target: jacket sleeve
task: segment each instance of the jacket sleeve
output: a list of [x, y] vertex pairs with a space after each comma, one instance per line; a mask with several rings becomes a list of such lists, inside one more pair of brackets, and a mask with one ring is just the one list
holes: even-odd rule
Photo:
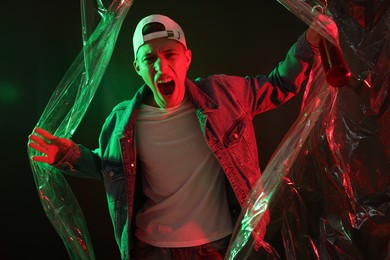
[[318, 49], [310, 45], [307, 41], [304, 33], [299, 37], [297, 41], [289, 50], [284, 60], [277, 65], [272, 72], [267, 75], [249, 76], [239, 79], [240, 83], [233, 86], [231, 86], [237, 98], [241, 100], [241, 104], [247, 108], [251, 112], [253, 116], [276, 107], [289, 100], [300, 91], [300, 89], [305, 87], [309, 79], [310, 72], [315, 60], [319, 58], [319, 53]]
[[72, 145], [65, 156], [57, 163], [52, 166], [57, 168], [62, 172], [68, 175], [79, 177], [89, 178], [99, 180], [103, 180], [101, 169], [101, 160], [98, 154], [97, 150], [93, 151], [83, 146], [78, 144], [72, 143]]

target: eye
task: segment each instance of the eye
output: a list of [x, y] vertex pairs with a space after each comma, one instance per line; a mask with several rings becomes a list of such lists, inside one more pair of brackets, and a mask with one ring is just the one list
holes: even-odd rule
[[165, 55], [166, 58], [170, 59], [175, 57], [179, 54], [177, 52], [171, 51], [170, 52], [166, 52]]
[[149, 63], [153, 63], [156, 59], [156, 57], [154, 56], [144, 56], [142, 61], [149, 64]]

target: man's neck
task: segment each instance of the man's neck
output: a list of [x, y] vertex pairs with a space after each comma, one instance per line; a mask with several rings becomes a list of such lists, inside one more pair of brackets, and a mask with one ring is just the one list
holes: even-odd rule
[[146, 95], [143, 99], [143, 103], [150, 106], [157, 107], [158, 107], [157, 103], [156, 103], [154, 98], [153, 93], [150, 93]]

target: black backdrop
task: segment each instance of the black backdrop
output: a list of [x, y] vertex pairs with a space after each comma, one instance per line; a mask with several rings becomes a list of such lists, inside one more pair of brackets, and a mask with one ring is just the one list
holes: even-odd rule
[[[81, 49], [80, 2], [75, 0], [60, 1], [56, 0], [29, 1], [28, 0], [2, 2], [0, 10], [0, 24], [1, 28], [0, 57], [1, 153], [1, 212], [0, 259], [69, 259], [63, 243], [44, 214], [36, 189], [26, 152], [27, 139], [59, 82]], [[141, 84], [141, 80], [133, 70], [131, 40], [136, 22], [144, 16], [153, 13], [167, 14], [181, 24], [186, 34], [188, 46], [193, 52], [193, 61], [189, 74], [190, 78], [217, 73], [237, 75], [268, 74], [284, 56], [288, 49], [307, 26], [275, 0], [257, 1], [243, 0], [233, 4], [222, 1], [200, 1], [147, 0], [135, 2], [124, 23], [108, 70], [82, 122], [72, 139], [91, 148], [96, 146], [101, 125], [113, 106], [121, 100], [130, 98]], [[83, 209], [93, 243], [97, 259], [120, 259], [114, 239], [105, 199], [103, 184], [95, 181], [73, 178], [67, 178]], [[254, 121], [258, 137], [261, 167], [263, 168], [299, 112], [301, 94], [298, 97], [276, 110], [259, 115]]]

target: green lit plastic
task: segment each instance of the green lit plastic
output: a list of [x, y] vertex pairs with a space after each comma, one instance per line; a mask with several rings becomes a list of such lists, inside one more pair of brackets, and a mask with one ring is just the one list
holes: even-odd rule
[[[117, 37], [124, 19], [133, 1], [127, 0], [113, 1], [106, 9], [100, 1], [81, 0], [82, 36], [83, 46], [82, 50], [71, 65], [55, 90], [36, 126], [49, 131], [60, 137], [71, 138], [76, 130], [91, 102], [105, 72], [116, 44]], [[47, 164], [34, 162], [30, 158], [30, 163], [36, 185], [43, 208], [47, 216], [64, 243], [71, 259], [95, 259], [94, 251], [82, 211], [64, 176], [55, 168]], [[31, 158], [36, 152], [28, 146], [28, 156]], [[96, 20], [96, 25], [91, 22]]]

